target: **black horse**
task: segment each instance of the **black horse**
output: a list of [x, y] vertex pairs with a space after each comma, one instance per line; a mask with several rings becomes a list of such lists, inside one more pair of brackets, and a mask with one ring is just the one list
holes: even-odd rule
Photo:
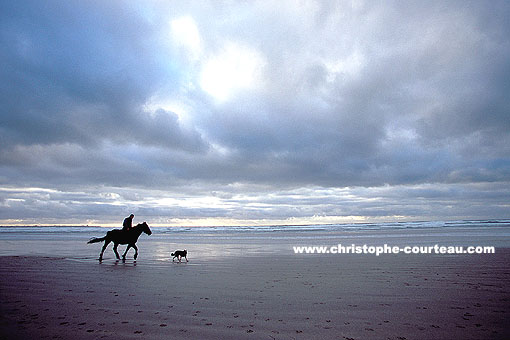
[[107, 232], [106, 236], [101, 238], [92, 238], [88, 243], [88, 244], [100, 242], [104, 241], [105, 242], [103, 246], [99, 257], [99, 261], [102, 261], [103, 255], [104, 252], [110, 242], [113, 242], [114, 244], [113, 250], [117, 258], [117, 259], [121, 259], [117, 251], [118, 244], [126, 244], [128, 245], [122, 257], [123, 261], [125, 261], [126, 254], [131, 247], [135, 249], [135, 253], [134, 258], [136, 261], [138, 254], [138, 249], [135, 244], [142, 232], [144, 232], [149, 235], [153, 234], [146, 222], [142, 223], [137, 225], [128, 231], [124, 231], [120, 229], [115, 229]]

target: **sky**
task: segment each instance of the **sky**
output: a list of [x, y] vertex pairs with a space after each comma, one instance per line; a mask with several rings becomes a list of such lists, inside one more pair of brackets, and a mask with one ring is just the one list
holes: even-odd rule
[[21, 1], [1, 1], [0, 7], [0, 225], [65, 224], [120, 225], [124, 217], [134, 212], [136, 220], [155, 225], [239, 225], [374, 222], [384, 221], [510, 218], [510, 3], [506, 1], [53, 1]]

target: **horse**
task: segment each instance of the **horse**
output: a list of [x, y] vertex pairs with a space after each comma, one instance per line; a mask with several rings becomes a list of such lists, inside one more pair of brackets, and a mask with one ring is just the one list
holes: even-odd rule
[[99, 238], [93, 238], [88, 241], [87, 244], [96, 243], [104, 241], [104, 245], [103, 246], [98, 260], [102, 262], [103, 254], [104, 252], [110, 242], [113, 242], [114, 244], [113, 250], [118, 260], [120, 260], [120, 257], [117, 251], [118, 244], [126, 244], [128, 245], [122, 257], [122, 260], [125, 261], [126, 255], [128, 251], [131, 247], [135, 249], [135, 253], [134, 258], [136, 261], [138, 254], [138, 249], [135, 245], [138, 239], [142, 232], [146, 233], [147, 235], [151, 235], [152, 233], [149, 227], [146, 222], [142, 222], [144, 223], [139, 224], [127, 231], [124, 231], [120, 229], [115, 229], [108, 231], [105, 237]]

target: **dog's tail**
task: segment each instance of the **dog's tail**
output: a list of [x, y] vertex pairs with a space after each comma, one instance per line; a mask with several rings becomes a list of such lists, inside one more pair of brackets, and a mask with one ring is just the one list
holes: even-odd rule
[[175, 253], [171, 253], [171, 256], [175, 256]]
[[90, 244], [104, 241], [106, 239], [106, 235], [105, 237], [99, 238], [93, 238], [88, 241], [87, 244]]

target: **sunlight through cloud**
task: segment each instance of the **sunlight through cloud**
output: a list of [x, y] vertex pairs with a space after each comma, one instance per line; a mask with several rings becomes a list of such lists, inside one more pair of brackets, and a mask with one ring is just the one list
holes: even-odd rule
[[203, 67], [200, 79], [200, 84], [202, 89], [219, 101], [224, 101], [228, 99], [238, 91], [255, 88], [260, 80], [261, 70], [265, 63], [263, 58], [257, 50], [231, 43], [228, 43], [220, 53], [212, 57], [206, 61]]
[[173, 39], [176, 44], [185, 48], [188, 52], [191, 58], [198, 59], [201, 52], [202, 47], [200, 35], [199, 31], [193, 18], [188, 16], [186, 16], [171, 21], [171, 34]]

